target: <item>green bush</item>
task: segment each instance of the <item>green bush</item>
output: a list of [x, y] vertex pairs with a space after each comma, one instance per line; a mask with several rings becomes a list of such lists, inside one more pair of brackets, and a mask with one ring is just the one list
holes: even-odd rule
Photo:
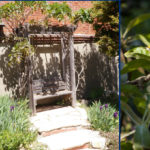
[[32, 131], [31, 128], [31, 124], [29, 120], [30, 111], [29, 111], [27, 103], [27, 100], [19, 101], [17, 101], [17, 102], [11, 99], [7, 96], [3, 96], [5, 97], [0, 97], [0, 150], [18, 150], [21, 148], [29, 149], [29, 145], [36, 139], [37, 133], [36, 131]]
[[97, 130], [108, 131], [112, 131], [116, 128], [119, 127], [119, 120], [118, 113], [115, 108], [115, 107], [110, 106], [110, 104], [106, 104], [102, 105], [100, 101], [99, 102], [95, 102], [89, 107], [87, 111], [88, 115], [88, 119], [91, 124], [92, 128], [96, 129]]

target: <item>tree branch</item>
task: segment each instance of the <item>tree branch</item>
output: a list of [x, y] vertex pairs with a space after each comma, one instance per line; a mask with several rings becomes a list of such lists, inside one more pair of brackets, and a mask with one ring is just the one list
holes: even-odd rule
[[146, 75], [148, 76], [143, 76], [139, 77], [134, 80], [130, 81], [127, 81], [126, 84], [140, 84], [144, 82], [146, 82], [150, 80], [150, 74]]
[[80, 72], [77, 72], [77, 68], [75, 71], [77, 74], [77, 79], [76, 90], [76, 92], [79, 86], [80, 80], [82, 79], [81, 76], [82, 72], [83, 74], [84, 68], [84, 64], [82, 60], [81, 68]]

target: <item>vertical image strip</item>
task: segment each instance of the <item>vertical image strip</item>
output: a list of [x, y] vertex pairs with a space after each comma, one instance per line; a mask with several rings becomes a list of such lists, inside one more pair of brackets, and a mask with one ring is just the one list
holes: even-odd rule
[[150, 1], [142, 0], [134, 1], [126, 0], [122, 0], [121, 3], [121, 34], [120, 65], [120, 77], [121, 94], [120, 92], [121, 111], [120, 126], [121, 130], [120, 145], [121, 150], [150, 150], [150, 33], [149, 29], [150, 23], [150, 10], [149, 12], [150, 5]]

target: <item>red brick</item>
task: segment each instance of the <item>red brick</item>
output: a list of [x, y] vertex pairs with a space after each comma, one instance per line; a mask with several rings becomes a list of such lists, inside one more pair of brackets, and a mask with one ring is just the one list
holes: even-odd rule
[[[90, 1], [67, 1], [67, 3], [71, 8], [74, 11], [76, 11], [80, 9], [81, 8], [91, 8], [92, 6], [92, 2]], [[92, 27], [92, 25], [85, 23], [81, 24], [83, 23], [79, 23], [78, 27], [75, 32], [75, 34], [87, 34], [94, 35], [95, 33], [95, 32]], [[32, 19], [38, 20], [42, 20], [44, 17], [40, 11], [35, 12], [32, 16], [29, 16], [26, 22], [27, 22]], [[61, 22], [60, 23], [55, 19], [50, 19], [51, 24], [53, 25], [60, 24], [60, 25], [63, 24], [69, 24], [69, 23], [66, 19], [66, 21], [63, 22], [65, 23]], [[5, 4], [7, 3], [11, 1], [0, 1], [0, 6]], [[48, 1], [48, 3], [52, 3], [57, 2], [61, 3], [65, 1]], [[4, 29], [5, 33], [9, 33], [8, 29], [6, 28]]]

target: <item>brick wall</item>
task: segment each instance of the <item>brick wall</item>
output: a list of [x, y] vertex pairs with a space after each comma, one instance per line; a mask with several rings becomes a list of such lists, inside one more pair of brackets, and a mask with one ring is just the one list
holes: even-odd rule
[[[80, 9], [81, 8], [91, 8], [92, 6], [92, 2], [90, 1], [67, 1], [67, 3], [71, 8], [74, 11], [76, 11]], [[85, 23], [84, 24], [80, 23], [79, 23], [78, 27], [75, 32], [75, 34], [81, 34], [94, 35], [95, 32], [94, 31], [92, 27], [92, 25]], [[39, 11], [35, 12], [31, 17], [30, 15], [27, 21], [32, 20], [30, 19], [41, 20], [44, 16], [40, 13], [42, 12]], [[54, 19], [51, 19], [52, 24], [54, 25], [58, 24], [58, 21]], [[5, 4], [6, 3], [10, 2], [8, 1], [0, 1], [0, 6]], [[5, 34], [8, 34], [9, 32], [5, 27]], [[52, 3], [55, 1], [50, 1], [47, 3]], [[59, 1], [56, 2], [62, 3], [62, 0], [61, 2]], [[68, 22], [64, 22], [67, 24], [68, 24]]]

